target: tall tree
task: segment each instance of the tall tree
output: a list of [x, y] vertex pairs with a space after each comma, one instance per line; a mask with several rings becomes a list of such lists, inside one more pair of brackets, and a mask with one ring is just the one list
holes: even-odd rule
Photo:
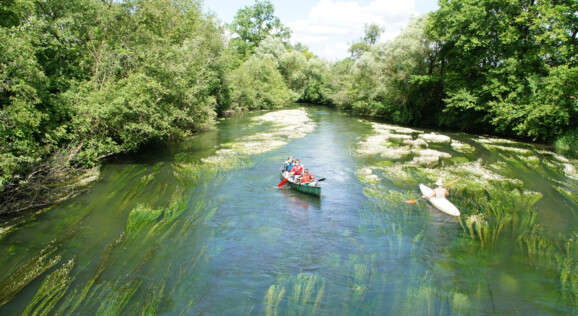
[[248, 6], [239, 10], [230, 26], [231, 32], [235, 35], [230, 44], [235, 47], [242, 56], [248, 56], [254, 52], [255, 48], [259, 46], [261, 42], [270, 36], [279, 38], [287, 42], [291, 35], [291, 30], [287, 27], [283, 25], [278, 17], [274, 15], [274, 7], [269, 0], [261, 1], [257, 0], [253, 6]]
[[371, 47], [378, 43], [381, 35], [386, 29], [382, 27], [375, 23], [371, 23], [364, 26], [364, 36], [357, 40], [352, 43], [349, 49], [352, 58], [356, 59], [360, 58], [362, 54], [369, 51]]
[[266, 56], [262, 58], [253, 55], [246, 60], [242, 65], [230, 74], [229, 81], [231, 84], [231, 94], [232, 106], [236, 108], [252, 110], [278, 108], [287, 105], [291, 102], [291, 95], [280, 72], [276, 69], [275, 62], [272, 56]]

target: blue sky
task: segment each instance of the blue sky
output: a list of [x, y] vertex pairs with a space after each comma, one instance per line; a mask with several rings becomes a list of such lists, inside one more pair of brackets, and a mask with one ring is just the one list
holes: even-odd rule
[[[360, 0], [356, 1], [346, 0], [294, 0], [290, 1], [270, 0], [275, 8], [275, 15], [280, 18], [283, 24], [293, 29], [292, 42], [300, 42], [308, 46], [312, 52], [321, 57], [331, 60], [339, 60], [348, 56], [347, 50], [351, 42], [363, 36], [364, 25], [368, 23], [376, 23], [386, 29], [381, 41], [392, 40], [406, 26], [411, 16], [418, 16], [438, 9], [437, 0]], [[255, 0], [204, 0], [205, 11], [214, 12], [219, 19], [226, 23], [230, 23], [239, 9], [255, 4]]]

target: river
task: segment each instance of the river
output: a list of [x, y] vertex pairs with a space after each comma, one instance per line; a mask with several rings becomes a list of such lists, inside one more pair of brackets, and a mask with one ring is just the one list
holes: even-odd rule
[[[250, 113], [218, 121], [218, 128], [170, 146], [150, 148], [108, 163], [102, 168], [101, 178], [89, 191], [67, 201], [19, 219], [3, 219], [0, 232], [0, 314], [127, 315], [470, 315], [475, 314], [576, 315], [578, 296], [578, 162], [535, 145], [488, 137], [400, 127], [362, 119], [321, 107], [295, 106], [286, 110]], [[280, 167], [289, 155], [297, 156], [316, 178], [324, 178], [321, 197], [308, 196], [287, 187], [278, 188]], [[461, 210], [461, 217], [452, 217], [437, 210], [420, 198], [419, 182], [432, 186], [439, 177], [449, 184], [450, 200]], [[405, 201], [419, 199], [414, 205]]]

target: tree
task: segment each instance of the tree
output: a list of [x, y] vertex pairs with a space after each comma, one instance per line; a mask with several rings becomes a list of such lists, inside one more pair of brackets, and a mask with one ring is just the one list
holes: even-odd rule
[[330, 104], [329, 98], [330, 94], [328, 81], [329, 81], [330, 64], [327, 60], [319, 58], [312, 58], [307, 61], [306, 67], [304, 71], [305, 75], [305, 85], [301, 100], [309, 103], [326, 105]]
[[[565, 132], [578, 117], [575, 97], [577, 87], [568, 82], [573, 78], [578, 62], [576, 53], [578, 28], [578, 2], [570, 0], [530, 1], [526, 0], [509, 1], [503, 0], [490, 1], [472, 0], [450, 1], [442, 0], [438, 11], [434, 12], [427, 31], [437, 41], [440, 48], [437, 68], [439, 73], [431, 75], [441, 78], [446, 99], [446, 109], [442, 118], [443, 124], [481, 131], [496, 131], [511, 136], [526, 137], [536, 140], [549, 141]], [[562, 85], [556, 93], [548, 85], [555, 82]], [[552, 92], [557, 96], [555, 100], [551, 97]]]
[[291, 97], [290, 92], [285, 83], [284, 79], [275, 66], [275, 60], [271, 57], [260, 58], [253, 55], [246, 60], [241, 66], [230, 74], [229, 79], [231, 90], [232, 107], [251, 110], [278, 108], [287, 105], [291, 102]]
[[358, 59], [373, 46], [378, 42], [381, 35], [386, 29], [374, 23], [364, 25], [364, 36], [358, 40], [352, 43], [349, 49], [352, 58]]
[[236, 35], [231, 41], [230, 45], [236, 48], [239, 54], [246, 57], [253, 53], [263, 40], [270, 36], [280, 38], [281, 40], [288, 41], [291, 35], [291, 30], [282, 24], [279, 18], [274, 15], [274, 8], [271, 2], [267, 0], [263, 1], [257, 0], [253, 6], [249, 6], [239, 10], [230, 26], [231, 32]]
[[366, 45], [367, 49], [349, 64], [349, 69], [343, 68], [346, 64], [336, 65], [335, 70], [339, 69], [348, 73], [331, 73], [348, 78], [346, 82], [334, 77], [330, 81], [334, 91], [331, 96], [332, 100], [340, 107], [349, 108], [355, 112], [367, 115], [385, 116], [393, 122], [411, 124], [424, 117], [429, 120], [434, 120], [429, 115], [429, 102], [433, 103], [429, 92], [433, 89], [422, 77], [427, 74], [429, 67], [429, 59], [432, 49], [431, 44], [424, 32], [427, 16], [411, 19], [409, 24], [394, 40], [383, 43], [378, 43], [378, 34], [382, 31], [375, 25], [366, 27], [366, 37], [358, 43]]
[[372, 24], [366, 24], [364, 30], [365, 36], [363, 37], [363, 41], [369, 45], [372, 46], [378, 43], [381, 35], [384, 31], [385, 33], [385, 28], [381, 27], [375, 23], [370, 23]]
[[36, 205], [36, 199], [51, 199], [47, 186], [65, 179], [77, 170], [99, 163], [103, 157], [137, 149], [145, 143], [167, 141], [213, 125], [217, 99], [226, 100], [229, 94], [222, 92], [225, 66], [221, 57], [224, 48], [223, 31], [208, 17], [204, 16], [200, 2], [195, 0], [136, 0], [114, 1], [90, 0], [48, 0], [44, 1], [13, 1], [0, 5], [0, 14], [8, 18], [0, 23], [0, 203], [0, 213], [6, 206], [5, 202], [16, 197], [33, 200], [26, 205]]
[[292, 94], [292, 100], [295, 101], [300, 100], [303, 94], [306, 82], [306, 76], [305, 69], [307, 65], [307, 60], [305, 56], [299, 52], [295, 51], [287, 52], [280, 57], [279, 62], [279, 70]]
[[299, 42], [294, 45], [293, 44], [293, 49], [299, 52], [305, 56], [307, 60], [311, 60], [310, 59], [315, 57], [315, 54], [310, 51], [308, 46], [307, 46], [302, 43]]

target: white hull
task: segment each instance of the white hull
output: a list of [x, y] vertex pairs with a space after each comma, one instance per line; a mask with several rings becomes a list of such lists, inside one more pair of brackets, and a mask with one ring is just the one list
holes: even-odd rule
[[[454, 216], [459, 216], [460, 214], [459, 210], [448, 200], [444, 198], [436, 198], [435, 196], [430, 199], [427, 200], [435, 207], [441, 211], [447, 214]], [[430, 195], [433, 191], [432, 189], [422, 184], [420, 184], [420, 189], [422, 193], [422, 195], [426, 196]]]

